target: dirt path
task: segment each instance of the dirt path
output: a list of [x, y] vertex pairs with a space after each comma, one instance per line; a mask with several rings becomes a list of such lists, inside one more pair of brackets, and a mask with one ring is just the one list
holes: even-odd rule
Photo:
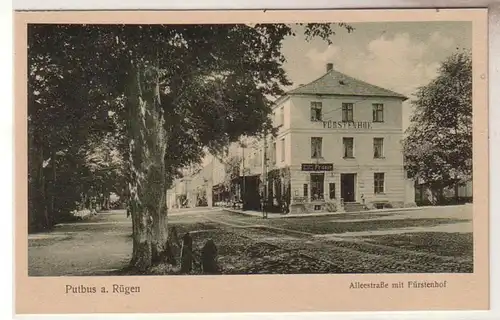
[[[232, 214], [215, 209], [201, 209], [199, 210], [182, 210], [169, 213], [169, 221], [174, 224], [200, 224], [200, 229], [211, 223], [245, 237], [319, 259], [326, 260], [346, 270], [355, 266], [365, 265], [367, 270], [384, 272], [390, 264], [393, 270], [409, 270], [422, 271], [433, 270], [433, 266], [450, 263], [464, 269], [460, 265], [467, 262], [430, 253], [420, 252], [382, 244], [368, 243], [360, 236], [407, 232], [409, 229], [394, 228], [390, 230], [364, 231], [363, 233], [325, 234], [318, 236], [314, 230], [296, 228], [312, 218], [294, 219], [292, 225], [276, 223], [258, 218]], [[101, 213], [92, 221], [59, 225], [53, 232], [29, 235], [28, 270], [30, 276], [61, 276], [106, 275], [112, 271], [126, 266], [131, 258], [132, 246], [132, 231], [131, 220], [127, 219], [124, 211], [114, 211], [106, 213]], [[380, 217], [375, 220], [425, 219], [434, 218], [471, 218], [470, 208], [456, 208], [434, 209], [425, 211], [396, 214], [389, 217]], [[436, 230], [443, 232], [468, 232], [472, 223], [442, 225]], [[347, 221], [326, 217], [313, 219], [316, 226], [327, 223], [340, 224]], [[431, 227], [424, 227], [421, 231], [431, 231]]]
[[[443, 256], [432, 253], [381, 244], [369, 243], [358, 236], [401, 234], [408, 232], [470, 232], [471, 222], [458, 224], [452, 223], [436, 227], [407, 228], [384, 229], [375, 231], [355, 232], [348, 232], [341, 234], [318, 234], [290, 229], [285, 227], [275, 227], [267, 224], [265, 219], [258, 221], [253, 218], [244, 219], [233, 214], [223, 214], [204, 218], [209, 221], [228, 227], [238, 235], [279, 247], [285, 250], [292, 251], [339, 266], [344, 270], [355, 269], [354, 265], [365, 265], [369, 271], [375, 271], [384, 272], [388, 271], [427, 272], [433, 269], [436, 264], [442, 265], [449, 264], [456, 270], [470, 270], [469, 258], [462, 258]], [[381, 217], [373, 220], [425, 219], [434, 218], [471, 218], [469, 208], [432, 208], [420, 216], [412, 212], [396, 214], [391, 217]], [[341, 223], [345, 222], [341, 218], [333, 223]], [[295, 223], [300, 223], [300, 219], [293, 219]], [[366, 221], [366, 218], [355, 221]]]
[[115, 269], [121, 268], [127, 265], [132, 251], [131, 220], [127, 219], [124, 211], [114, 211], [105, 213], [100, 213], [95, 221], [65, 224], [58, 226], [53, 232], [30, 235], [28, 253], [28, 275], [33, 276], [69, 276], [92, 275], [103, 275]]
[[[46, 233], [31, 234], [28, 238], [28, 276], [72, 276], [95, 275], [106, 275], [117, 269], [121, 269], [127, 265], [131, 258], [132, 248], [132, 224], [131, 219], [127, 218], [124, 210], [116, 210], [100, 213], [90, 221], [60, 224], [52, 232]], [[169, 219], [185, 221], [189, 221], [218, 210], [205, 208], [172, 210], [169, 214]]]

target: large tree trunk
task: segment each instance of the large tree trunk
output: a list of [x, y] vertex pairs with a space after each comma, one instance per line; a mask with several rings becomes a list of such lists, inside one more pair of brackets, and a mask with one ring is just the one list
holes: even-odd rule
[[57, 207], [56, 204], [56, 182], [57, 178], [56, 155], [56, 151], [53, 149], [51, 152], [51, 172], [52, 178], [51, 176], [50, 197], [50, 212], [51, 218], [55, 220]]
[[167, 235], [167, 214], [165, 196], [165, 163], [166, 135], [163, 116], [159, 99], [158, 77], [154, 69], [150, 66], [134, 65], [132, 69], [131, 89], [128, 96], [129, 119], [130, 177], [129, 183], [130, 193], [130, 205], [133, 227], [133, 253], [131, 265], [139, 271], [145, 271], [155, 262], [165, 255]]
[[38, 206], [39, 208], [38, 199], [38, 195], [39, 191], [37, 187], [38, 173], [40, 169], [38, 166], [40, 161], [37, 161], [38, 155], [38, 151], [36, 148], [34, 141], [34, 135], [30, 131], [28, 135], [29, 140], [28, 149], [28, 232], [36, 231], [38, 227]]
[[36, 208], [36, 214], [39, 228], [44, 229], [44, 230], [50, 228], [50, 219], [47, 204], [46, 186], [46, 182], [43, 165], [44, 159], [44, 151], [42, 146], [40, 145], [38, 149], [37, 155], [37, 159], [35, 161], [36, 171], [37, 169], [36, 178], [36, 192], [35, 190], [36, 198], [35, 204]]

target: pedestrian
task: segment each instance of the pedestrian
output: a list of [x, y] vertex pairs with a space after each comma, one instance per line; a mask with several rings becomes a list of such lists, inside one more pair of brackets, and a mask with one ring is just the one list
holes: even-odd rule
[[92, 197], [91, 202], [91, 214], [93, 215], [97, 215], [97, 209], [96, 211], [97, 203], [97, 202], [95, 197]]

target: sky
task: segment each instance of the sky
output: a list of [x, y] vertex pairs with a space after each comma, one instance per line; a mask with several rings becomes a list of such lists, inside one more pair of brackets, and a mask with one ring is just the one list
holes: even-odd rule
[[318, 78], [324, 74], [326, 69], [326, 63], [333, 63], [335, 69], [348, 75], [402, 94], [410, 98], [403, 104], [403, 130], [408, 127], [412, 108], [410, 101], [418, 87], [428, 84], [436, 76], [440, 63], [459, 49], [471, 49], [472, 43], [472, 26], [470, 22], [391, 22], [359, 23], [349, 24], [356, 29], [349, 34], [346, 29], [338, 28], [336, 34], [330, 38], [334, 42], [331, 46], [319, 38], [308, 42], [299, 32], [296, 37], [290, 37], [284, 40], [282, 51], [287, 60], [283, 67], [294, 84], [290, 89], [302, 84], [308, 83]]
[[[471, 50], [472, 44], [472, 24], [468, 22], [430, 22], [379, 22], [350, 24], [355, 30], [349, 34], [346, 29], [338, 28], [336, 34], [330, 38], [334, 44], [328, 45], [323, 39], [314, 39], [308, 42], [300, 31], [302, 27], [294, 27], [298, 35], [284, 39], [282, 51], [286, 59], [284, 68], [293, 85], [285, 89], [292, 89], [302, 84], [306, 84], [322, 76], [326, 71], [326, 63], [333, 63], [335, 69], [350, 76], [393, 91], [411, 98], [403, 103], [403, 131], [409, 126], [412, 111], [411, 100], [418, 87], [428, 84], [432, 79], [436, 77], [439, 66], [446, 58], [458, 50], [465, 49]], [[202, 163], [208, 163], [208, 157]]]

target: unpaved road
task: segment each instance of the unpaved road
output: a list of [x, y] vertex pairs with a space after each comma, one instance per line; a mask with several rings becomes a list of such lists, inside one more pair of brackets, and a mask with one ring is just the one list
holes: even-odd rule
[[[122, 210], [97, 214], [99, 215], [88, 222], [81, 222], [59, 225], [51, 233], [42, 233], [29, 235], [28, 261], [28, 272], [30, 276], [64, 276], [105, 275], [114, 270], [124, 268], [130, 260], [132, 251], [132, 230], [131, 221]], [[273, 230], [275, 240], [279, 240], [280, 245], [284, 245], [285, 235], [277, 230], [299, 232], [296, 227], [306, 223], [314, 222], [312, 228], [326, 224], [338, 225], [344, 223], [356, 223], [357, 218], [337, 219], [331, 217], [315, 218], [285, 219], [286, 221], [275, 221], [265, 220], [234, 214], [230, 214], [217, 209], [198, 208], [193, 210], [187, 209], [169, 213], [171, 222], [184, 224], [197, 223], [214, 223], [231, 228], [250, 226], [256, 224], [265, 225], [267, 230], [248, 230], [250, 236], [255, 237], [263, 236], [270, 237], [269, 232]], [[314, 228], [308, 231], [313, 232], [308, 236], [314, 236], [310, 239], [320, 243], [324, 250], [328, 250], [325, 242], [332, 238], [410, 232], [434, 231], [468, 233], [472, 232], [472, 206], [460, 206], [462, 207], [432, 208], [416, 211], [400, 212], [375, 218], [373, 220], [384, 220], [448, 218], [463, 219], [461, 223], [446, 224], [434, 227], [426, 226], [406, 229], [402, 228], [383, 229], [375, 231], [369, 230], [357, 233], [331, 234], [314, 235]], [[310, 240], [301, 244], [306, 247]], [[367, 219], [361, 219], [357, 221], [367, 221]]]
[[[130, 260], [132, 251], [132, 224], [131, 219], [127, 218], [124, 210], [114, 210], [107, 212], [102, 212], [87, 222], [78, 222], [58, 225], [52, 232], [46, 233], [31, 234], [28, 238], [28, 276], [64, 276], [105, 275], [112, 271], [125, 267]], [[180, 215], [182, 220], [187, 220], [201, 213], [207, 214], [207, 208], [197, 208], [195, 209], [183, 209], [169, 212], [169, 216], [176, 217]]]
[[35, 234], [29, 236], [28, 261], [28, 276], [68, 276], [105, 274], [111, 270], [122, 268], [128, 263], [132, 250], [132, 240], [131, 235], [132, 231], [131, 220], [127, 219], [124, 211], [114, 211], [106, 213], [100, 213], [93, 221], [58, 225], [54, 231], [49, 233]]

